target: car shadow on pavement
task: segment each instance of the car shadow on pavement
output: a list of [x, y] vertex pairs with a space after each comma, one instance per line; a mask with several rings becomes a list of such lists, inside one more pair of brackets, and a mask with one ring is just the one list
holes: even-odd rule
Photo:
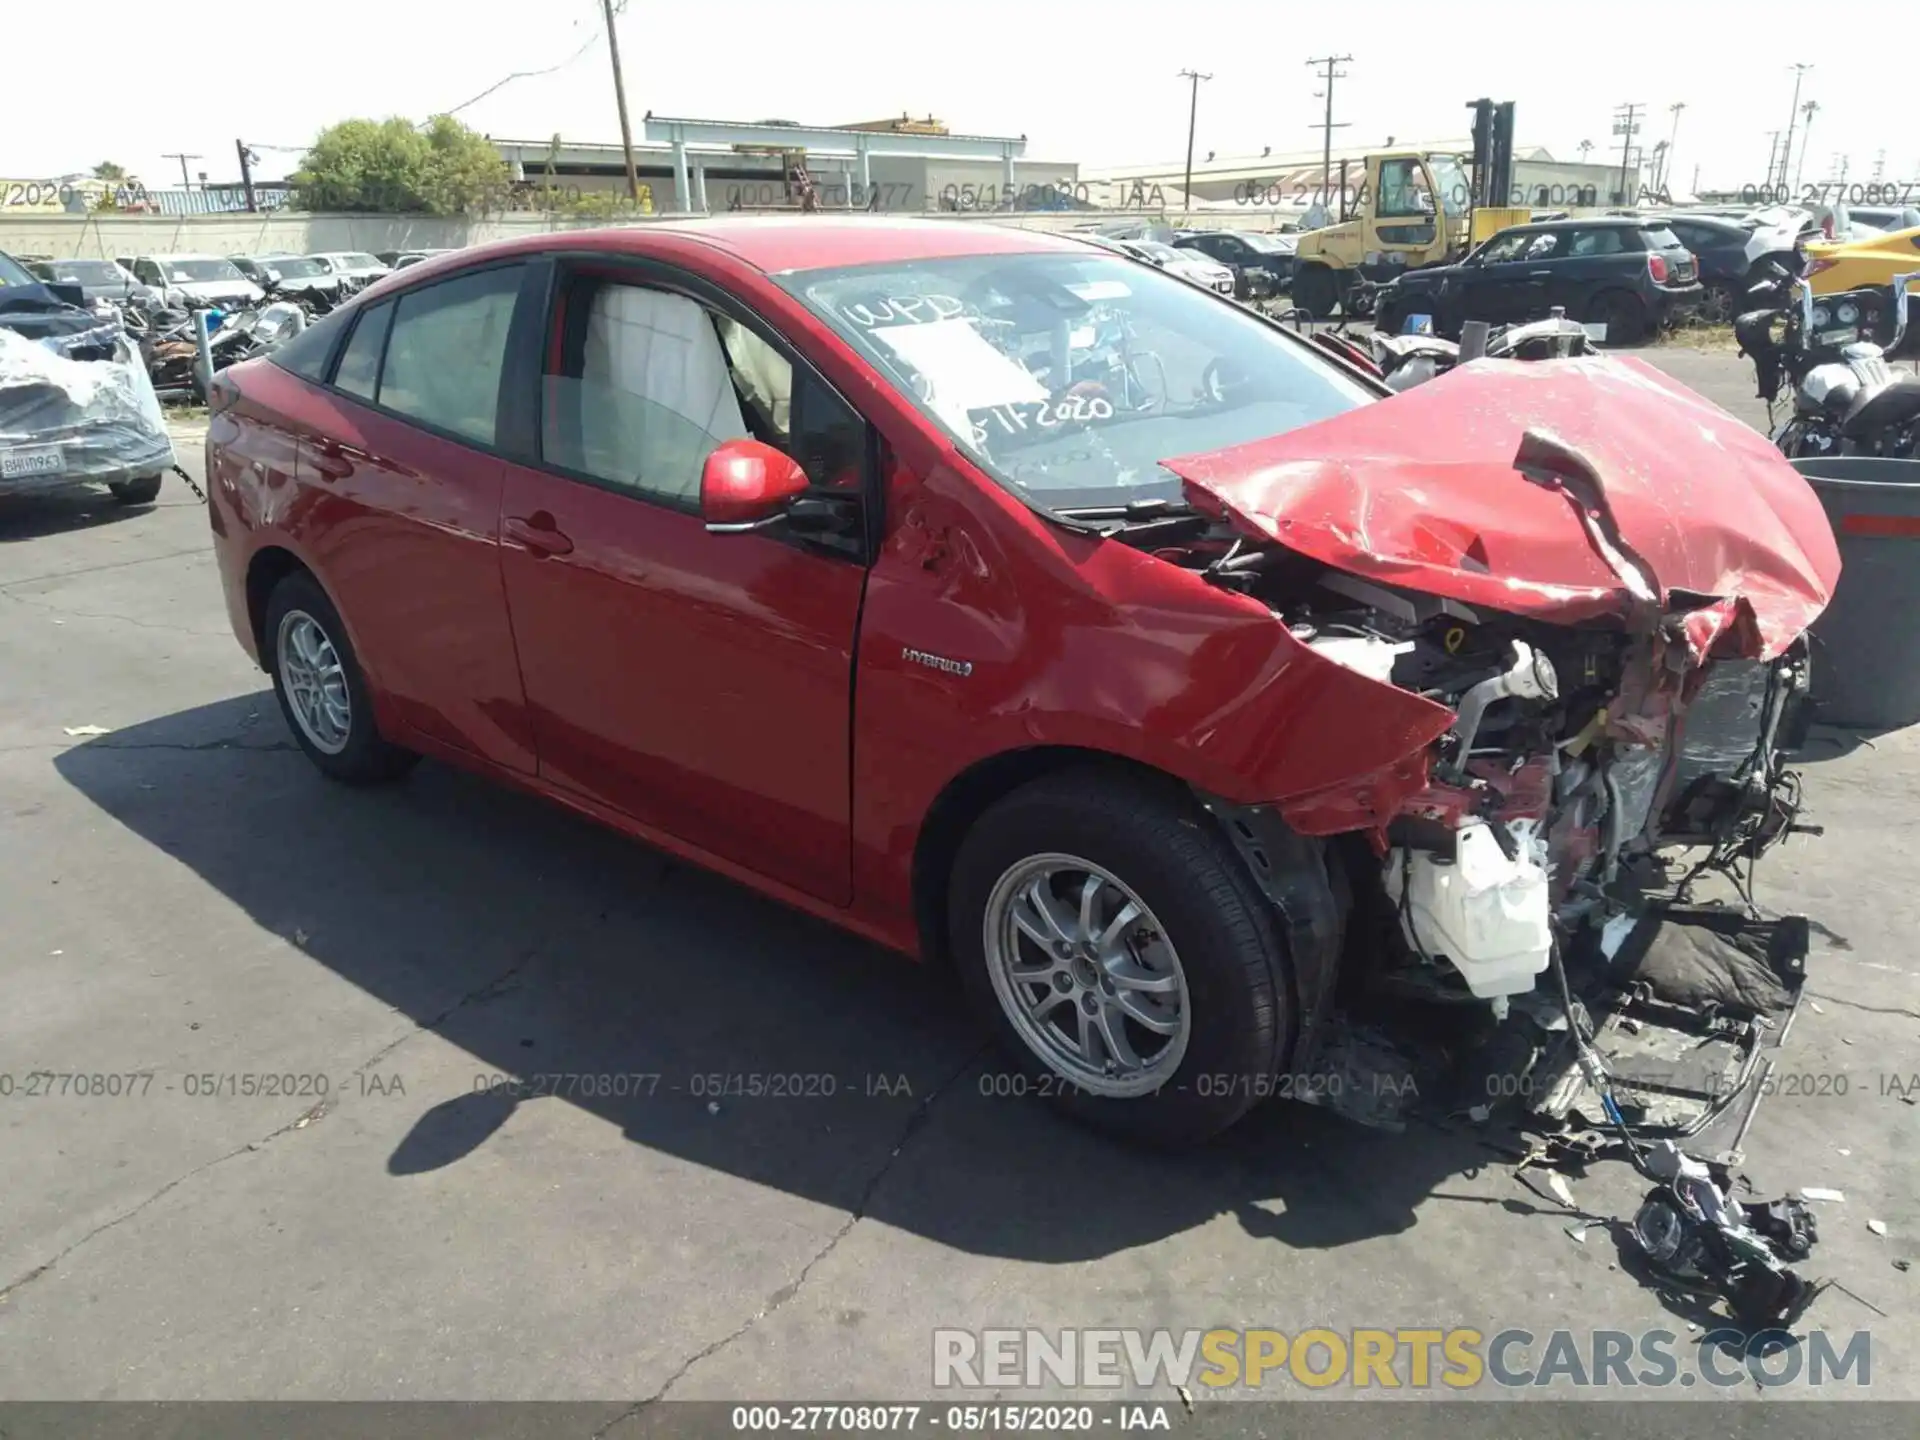
[[116, 503], [103, 487], [86, 487], [34, 495], [0, 496], [0, 544], [25, 541], [107, 525], [152, 511], [153, 505], [124, 506]]
[[[1470, 1137], [1416, 1128], [1399, 1135], [1370, 1131], [1301, 1104], [1269, 1102], [1216, 1142], [1177, 1157], [1130, 1149], [1064, 1121], [982, 1042], [947, 975], [912, 963], [548, 804], [430, 762], [397, 786], [358, 790], [324, 781], [291, 742], [270, 692], [261, 692], [157, 718], [64, 751], [54, 764], [74, 788], [287, 942], [289, 970], [315, 961], [472, 1056], [471, 1074], [407, 1089], [408, 1126], [385, 1163], [394, 1180], [460, 1165], [524, 1107], [581, 1106], [648, 1150], [866, 1216], [969, 1252], [1053, 1263], [1093, 1259], [1233, 1215], [1249, 1233], [1295, 1248], [1332, 1248], [1409, 1229], [1437, 1188], [1500, 1158]], [[218, 1025], [199, 1030], [209, 1067], [224, 1062]], [[378, 1065], [407, 1074], [405, 1041]], [[342, 1072], [373, 1057], [343, 1053], [333, 1063]]]

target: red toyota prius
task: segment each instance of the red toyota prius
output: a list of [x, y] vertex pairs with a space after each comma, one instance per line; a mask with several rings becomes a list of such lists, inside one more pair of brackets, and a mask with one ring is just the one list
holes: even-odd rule
[[524, 787], [909, 955], [947, 960], [1035, 1088], [1103, 1127], [1161, 1143], [1211, 1135], [1308, 1064], [1344, 973], [1418, 968], [1442, 998], [1505, 1007], [1534, 988], [1569, 926], [1595, 924], [1594, 883], [1670, 837], [1699, 671], [1733, 661], [1769, 677], [1752, 735], [1769, 757], [1810, 623], [1839, 573], [1831, 533], [1807, 487], [1758, 436], [1637, 361], [1478, 362], [1396, 397], [1360, 368], [1225, 298], [1079, 240], [981, 224], [803, 216], [559, 233], [468, 249], [411, 267], [215, 385], [207, 451], [212, 527], [234, 632], [269, 675], [298, 744], [325, 774], [349, 783], [393, 779], [424, 754]]

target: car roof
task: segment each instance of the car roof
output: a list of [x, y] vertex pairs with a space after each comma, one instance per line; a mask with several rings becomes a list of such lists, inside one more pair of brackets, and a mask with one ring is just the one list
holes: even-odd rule
[[1609, 228], [1635, 228], [1666, 223], [1662, 217], [1641, 216], [1631, 217], [1601, 216], [1588, 218], [1570, 217], [1562, 219], [1535, 222], [1512, 227], [1513, 230], [1538, 231], [1550, 231], [1570, 229]]
[[156, 262], [162, 262], [186, 260], [221, 260], [227, 257], [205, 252], [167, 252], [165, 253], [150, 253], [133, 257], [137, 259], [144, 259]]
[[[812, 216], [734, 216], [667, 222], [588, 233], [597, 236], [596, 248], [644, 250], [646, 237], [653, 234], [682, 236], [708, 244], [768, 273], [947, 257], [1044, 252], [1085, 254], [1075, 239], [995, 224], [885, 217]], [[532, 248], [562, 248], [580, 239], [583, 232], [554, 232], [541, 238], [548, 244]]]

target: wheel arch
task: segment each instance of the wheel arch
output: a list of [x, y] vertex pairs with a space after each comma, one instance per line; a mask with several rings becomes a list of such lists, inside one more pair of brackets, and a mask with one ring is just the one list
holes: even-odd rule
[[263, 667], [269, 667], [271, 653], [264, 632], [267, 607], [273, 591], [288, 575], [298, 571], [307, 573], [320, 585], [319, 578], [295, 552], [283, 546], [270, 543], [259, 548], [249, 559], [244, 583], [249, 627]]
[[951, 778], [929, 806], [916, 838], [911, 871], [913, 914], [922, 957], [930, 963], [948, 964], [948, 884], [959, 847], [974, 823], [997, 801], [1040, 778], [1071, 769], [1105, 769], [1191, 796], [1198, 794], [1189, 783], [1168, 771], [1116, 752], [1067, 745], [1038, 745], [1002, 752], [980, 759]]

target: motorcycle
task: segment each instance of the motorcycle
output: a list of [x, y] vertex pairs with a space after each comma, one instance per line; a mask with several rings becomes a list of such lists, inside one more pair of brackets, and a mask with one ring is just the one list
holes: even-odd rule
[[[1900, 347], [1907, 327], [1906, 287], [1920, 271], [1895, 276], [1887, 290], [1868, 288], [1816, 297], [1807, 281], [1775, 262], [1766, 276], [1748, 290], [1749, 298], [1764, 302], [1736, 318], [1734, 330], [1741, 354], [1755, 364], [1758, 397], [1767, 402], [1772, 442], [1788, 457], [1848, 455], [1920, 460], [1920, 377], [1892, 369], [1885, 356]], [[1789, 381], [1792, 387], [1791, 407], [1785, 420], [1776, 424], [1776, 403]]]
[[[1316, 331], [1313, 339], [1372, 370], [1398, 393], [1448, 372], [1462, 361], [1460, 344], [1430, 333], [1392, 334], [1378, 330], [1367, 333], [1364, 352], [1350, 337]], [[1481, 356], [1497, 359], [1538, 360], [1592, 355], [1599, 353], [1585, 327], [1566, 318], [1563, 309], [1556, 306], [1547, 319], [1502, 327], [1489, 331]]]

